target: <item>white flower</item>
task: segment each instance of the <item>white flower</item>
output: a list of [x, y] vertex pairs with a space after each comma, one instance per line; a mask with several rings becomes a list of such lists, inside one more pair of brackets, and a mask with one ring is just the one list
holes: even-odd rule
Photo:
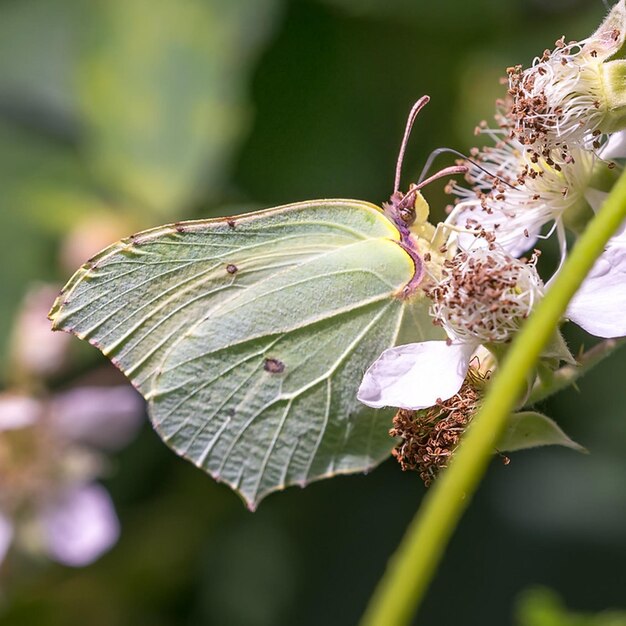
[[565, 228], [579, 232], [592, 214], [589, 195], [595, 190], [608, 191], [614, 178], [608, 170], [616, 165], [608, 162], [613, 151], [611, 134], [626, 127], [626, 60], [608, 60], [619, 52], [626, 40], [626, 0], [620, 0], [594, 34], [580, 43], [557, 41], [554, 51], [545, 51], [541, 58], [536, 58], [531, 68], [524, 70], [519, 66], [509, 69], [509, 88], [506, 100], [499, 101], [498, 130], [490, 130], [484, 122], [478, 131], [490, 136], [496, 145], [474, 151], [467, 178], [472, 190], [451, 186], [461, 200], [446, 223], [459, 230], [458, 243], [463, 248], [482, 244], [480, 238], [496, 241], [516, 256], [531, 248], [539, 237], [544, 225], [552, 223], [559, 239], [562, 260], [566, 252]]
[[[60, 394], [46, 401], [24, 395], [0, 393], [0, 563], [13, 542], [32, 552], [47, 554], [49, 558], [70, 566], [84, 566], [97, 559], [116, 542], [119, 534], [119, 523], [110, 497], [105, 489], [93, 481], [102, 471], [102, 456], [92, 445], [111, 448], [127, 443], [137, 430], [143, 413], [142, 402], [134, 390], [125, 386], [111, 388], [85, 387]], [[107, 433], [102, 443], [94, 433]]]
[[[559, 166], [555, 162], [552, 166], [542, 158], [533, 164], [521, 145], [510, 141], [502, 142], [494, 149], [485, 151], [479, 161], [493, 173], [491, 177], [474, 165], [469, 172], [479, 192], [485, 194], [478, 200], [465, 200], [458, 205], [448, 220], [458, 226], [457, 242], [463, 250], [488, 246], [493, 240], [514, 256], [520, 255], [535, 243], [544, 224], [553, 221], [561, 243], [562, 256], [566, 252], [565, 224], [572, 226], [580, 215], [583, 222], [600, 208], [608, 194], [592, 185], [609, 187], [614, 171], [610, 159], [626, 159], [626, 130], [611, 135], [598, 154], [582, 149], [571, 152], [576, 156], [572, 162]], [[610, 241], [570, 304], [567, 313], [567, 317], [595, 336], [608, 338], [626, 336], [626, 235], [623, 227]], [[471, 192], [457, 188], [454, 191], [467, 198]], [[489, 180], [498, 179], [488, 190]], [[515, 171], [522, 173], [515, 178]]]
[[508, 130], [525, 145], [533, 145], [540, 155], [545, 147], [561, 146], [564, 150], [577, 146], [600, 148], [600, 135], [626, 127], [626, 92], [624, 88], [625, 62], [621, 60], [606, 61], [618, 52], [624, 43], [626, 34], [626, 7], [624, 0], [620, 0], [594, 34], [580, 42], [565, 43], [564, 38], [557, 41], [553, 51], [546, 50], [541, 58], [536, 58], [531, 67], [523, 71], [520, 65], [509, 69], [509, 88], [505, 114]]
[[481, 344], [492, 345], [509, 341], [543, 293], [543, 286], [535, 270], [535, 260], [525, 263], [494, 247], [493, 250], [479, 248], [456, 256], [453, 260], [446, 262], [442, 279], [430, 293], [433, 300], [431, 312], [437, 323], [443, 326], [449, 337], [449, 341], [430, 341], [398, 346], [385, 351], [366, 371], [357, 396], [362, 403], [375, 408], [390, 406], [413, 410], [423, 409], [450, 398], [458, 392], [466, 378], [473, 355], [481, 348]]
[[469, 171], [466, 179], [474, 186], [470, 191], [455, 184], [449, 188], [461, 198], [446, 222], [458, 228], [458, 244], [465, 249], [486, 244], [493, 240], [515, 256], [519, 256], [535, 244], [545, 224], [554, 224], [547, 237], [556, 230], [563, 256], [566, 250], [565, 227], [578, 228], [592, 215], [593, 195], [597, 187], [609, 188], [617, 172], [615, 163], [603, 159], [608, 151], [601, 150], [599, 154], [583, 149], [571, 149], [566, 162], [557, 163], [557, 157], [536, 157], [517, 141], [498, 141], [496, 146], [477, 153], [474, 163], [468, 163]]
[[441, 281], [429, 292], [433, 301], [431, 312], [437, 323], [443, 327], [449, 337], [468, 343], [483, 344], [493, 344], [506, 343], [519, 329], [521, 324], [530, 314], [536, 302], [543, 294], [543, 285], [535, 269], [537, 256], [533, 256], [530, 262], [516, 259], [502, 249], [494, 246], [488, 249], [482, 248], [458, 254], [453, 260], [445, 262]]

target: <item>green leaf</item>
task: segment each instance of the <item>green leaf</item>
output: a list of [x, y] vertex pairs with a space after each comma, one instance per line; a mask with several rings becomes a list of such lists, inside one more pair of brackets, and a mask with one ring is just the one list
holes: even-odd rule
[[626, 612], [618, 611], [604, 611], [600, 613], [592, 614], [575, 613], [568, 610], [559, 596], [551, 589], [540, 587], [535, 587], [525, 591], [519, 599], [516, 612], [517, 616], [516, 622], [517, 626], [626, 626]]
[[499, 450], [511, 452], [526, 449], [548, 445], [561, 445], [582, 452], [587, 452], [584, 448], [569, 438], [553, 420], [539, 413], [531, 411], [512, 414], [509, 418], [507, 428], [498, 446]]
[[51, 311], [55, 328], [67, 330], [94, 344], [120, 367], [148, 400], [151, 419], [162, 438], [177, 452], [239, 492], [252, 509], [269, 492], [336, 474], [368, 470], [387, 456], [394, 444], [388, 435], [390, 413], [373, 411], [357, 403], [356, 392], [365, 369], [384, 349], [395, 344], [399, 337], [412, 341], [441, 337], [441, 330], [429, 322], [425, 297], [417, 295], [408, 300], [398, 297], [415, 272], [413, 260], [398, 244], [399, 233], [376, 206], [358, 201], [330, 200], [297, 204], [229, 219], [188, 222], [147, 231], [109, 247], [75, 274]]
[[537, 369], [538, 377], [526, 401], [527, 406], [535, 404], [571, 385], [575, 385], [578, 379], [583, 376], [615, 351], [626, 343], [626, 337], [617, 339], [606, 339], [585, 352], [580, 354], [575, 364], [567, 364], [556, 370], [550, 368], [544, 363], [540, 363]]

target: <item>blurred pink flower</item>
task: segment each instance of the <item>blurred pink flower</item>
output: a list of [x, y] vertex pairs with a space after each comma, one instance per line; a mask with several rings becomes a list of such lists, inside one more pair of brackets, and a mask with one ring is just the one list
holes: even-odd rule
[[104, 487], [94, 482], [104, 467], [101, 449], [112, 450], [129, 442], [141, 424], [144, 406], [137, 393], [129, 386], [76, 388], [45, 399], [9, 393], [0, 394], [0, 563], [13, 543], [27, 550], [42, 553], [63, 564], [78, 567], [91, 563], [112, 547], [119, 537], [120, 527], [111, 498]]
[[89, 484], [75, 487], [59, 494], [55, 500], [41, 510], [40, 519], [45, 531], [46, 544], [53, 559], [64, 564], [77, 567], [86, 565], [96, 560], [116, 543], [120, 532], [119, 522], [111, 499], [105, 488], [98, 484]]
[[138, 393], [126, 385], [111, 387], [99, 387], [93, 386], [77, 387], [55, 395], [50, 402], [51, 414], [50, 418], [56, 428], [64, 433], [69, 439], [107, 450], [115, 450], [129, 443], [135, 435], [140, 424], [143, 412], [143, 401]]
[[41, 284], [30, 288], [25, 297], [15, 321], [11, 339], [11, 361], [13, 370], [12, 374], [33, 379], [46, 379], [63, 370], [67, 364], [71, 337], [65, 333], [56, 333], [51, 330], [47, 314], [59, 291], [59, 286], [48, 284]]

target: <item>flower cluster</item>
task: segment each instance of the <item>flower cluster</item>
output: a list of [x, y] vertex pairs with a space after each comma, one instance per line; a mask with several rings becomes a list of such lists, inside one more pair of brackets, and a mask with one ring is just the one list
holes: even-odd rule
[[65, 565], [82, 566], [91, 563], [115, 543], [119, 534], [119, 524], [112, 501], [106, 490], [95, 481], [106, 466], [104, 452], [125, 444], [135, 433], [142, 415], [142, 404], [137, 393], [123, 385], [112, 387], [84, 387], [71, 390], [46, 399], [13, 393], [0, 393], [0, 563], [13, 542], [27, 552], [44, 555]]
[[543, 285], [536, 271], [534, 258], [529, 263], [516, 259], [493, 243], [491, 248], [462, 251], [443, 264], [442, 277], [428, 292], [432, 300], [431, 313], [434, 323], [443, 327], [448, 336], [447, 340], [421, 342], [388, 348], [370, 367], [365, 374], [357, 396], [360, 401], [375, 408], [394, 406], [409, 410], [425, 409], [450, 398], [458, 392], [466, 378], [473, 359], [479, 366], [480, 360], [474, 358], [483, 346], [496, 350], [497, 344], [506, 344], [529, 314], [534, 303], [543, 294]]
[[[485, 353], [490, 367], [497, 367], [497, 361], [545, 291], [536, 269], [537, 251], [528, 259], [519, 257], [555, 233], [561, 248], [561, 264], [567, 253], [568, 235], [576, 237], [603, 202], [622, 169], [620, 160], [626, 158], [626, 60], [619, 58], [626, 39], [626, 0], [619, 1], [595, 33], [582, 42], [557, 41], [553, 50], [547, 50], [527, 69], [517, 66], [508, 69], [508, 92], [496, 105], [496, 129], [481, 123], [476, 132], [490, 140], [490, 145], [475, 149], [465, 162], [468, 188], [451, 181], [448, 189], [458, 197], [445, 223], [432, 230], [432, 239], [424, 242], [424, 227], [417, 234], [427, 270], [422, 293], [431, 300], [430, 313], [434, 323], [443, 329], [448, 339], [403, 345], [386, 350], [366, 371], [358, 395], [360, 401], [372, 407], [399, 407], [391, 434], [402, 439], [394, 453], [404, 469], [417, 469], [427, 484], [454, 451], [460, 435], [479, 404], [485, 383]], [[566, 317], [598, 337], [609, 338], [626, 336], [626, 224], [615, 234], [570, 305]], [[544, 365], [555, 370], [562, 360], [571, 361], [571, 356], [559, 334], [553, 346], [544, 352]], [[447, 234], [443, 245], [435, 238]]]
[[[554, 51], [547, 51], [526, 70], [517, 67], [509, 69], [509, 89], [506, 98], [498, 103], [498, 130], [479, 129], [494, 140], [494, 145], [475, 150], [468, 164], [470, 189], [452, 185], [459, 200], [451, 218], [461, 231], [457, 239], [461, 247], [484, 245], [485, 231], [514, 256], [521, 254], [536, 244], [539, 238], [556, 232], [564, 259], [567, 249], [566, 230], [578, 235], [602, 203], [621, 169], [615, 161], [626, 157], [626, 60], [613, 58], [622, 50], [626, 36], [626, 3], [621, 0], [594, 34], [580, 43], [557, 40]], [[624, 235], [621, 231], [611, 241], [568, 310], [568, 317], [593, 334], [607, 338], [626, 335], [626, 320], [622, 314], [626, 293], [624, 257]], [[539, 234], [547, 223], [552, 225], [546, 235]]]
[[470, 378], [464, 383], [459, 392], [447, 400], [438, 402], [424, 411], [415, 411], [400, 409], [393, 420], [393, 427], [390, 431], [391, 436], [401, 438], [398, 445], [392, 452], [404, 471], [411, 470], [417, 471], [427, 487], [437, 475], [440, 470], [446, 467], [480, 402], [479, 378]]

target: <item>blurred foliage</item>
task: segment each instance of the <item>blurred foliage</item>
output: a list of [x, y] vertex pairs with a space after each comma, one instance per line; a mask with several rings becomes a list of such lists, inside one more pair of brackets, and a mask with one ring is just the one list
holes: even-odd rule
[[244, 94], [248, 65], [272, 20], [274, 0], [130, 0], [99, 0], [88, 16], [86, 44], [79, 60], [78, 91], [85, 132], [83, 142], [88, 161], [94, 169], [98, 181], [164, 220], [170, 220], [209, 189], [214, 198], [247, 116]]
[[[430, 151], [443, 145], [466, 151], [473, 144], [475, 123], [492, 115], [493, 101], [504, 89], [497, 81], [507, 65], [529, 62], [561, 35], [583, 38], [604, 12], [601, 0], [439, 0], [92, 0], [0, 0], [0, 353], [5, 371], [7, 338], [14, 312], [33, 280], [64, 281], [79, 262], [125, 232], [176, 219], [202, 217], [317, 197], [342, 196], [381, 202], [390, 194], [397, 150], [407, 112], [416, 98], [428, 92], [433, 102], [418, 118], [405, 164], [404, 184], [415, 178]], [[147, 427], [139, 439], [118, 456], [107, 482], [122, 518], [123, 534], [119, 546], [93, 566], [78, 571], [12, 558], [3, 565], [2, 625], [89, 626], [353, 624], [424, 493], [418, 479], [388, 462], [371, 475], [339, 478], [271, 497], [252, 516], [232, 493], [174, 456]], [[570, 390], [549, 400], [543, 409], [592, 454], [546, 449], [515, 454], [506, 469], [497, 461], [457, 533], [417, 623], [480, 625], [510, 623], [516, 596], [531, 583], [556, 588], [567, 604], [587, 613], [625, 605], [623, 570], [626, 559], [626, 425], [622, 381], [626, 373], [626, 354], [619, 351], [581, 381], [579, 395]], [[447, 202], [441, 182], [425, 191], [434, 215], [440, 217]], [[94, 350], [85, 350], [83, 376], [98, 359]], [[569, 331], [572, 346], [590, 339]]]
[[569, 612], [563, 605], [557, 594], [547, 589], [538, 588], [526, 592], [520, 601], [518, 611], [519, 626], [626, 626], [626, 613], [607, 611], [596, 615], [582, 614]]

